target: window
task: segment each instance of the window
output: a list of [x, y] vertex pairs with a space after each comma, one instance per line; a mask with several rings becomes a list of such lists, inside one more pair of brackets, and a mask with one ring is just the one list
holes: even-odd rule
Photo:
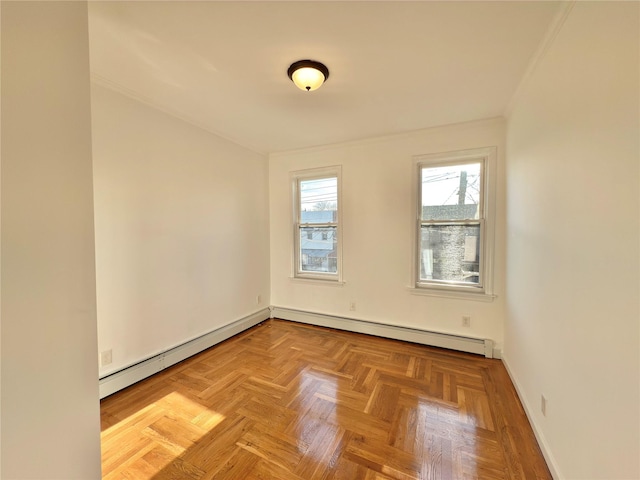
[[341, 277], [341, 247], [339, 226], [340, 186], [340, 166], [296, 172], [293, 173], [294, 225], [294, 277], [305, 278], [339, 281]]
[[434, 155], [417, 157], [418, 177], [417, 226], [415, 278], [416, 287], [471, 293], [492, 293], [493, 222], [491, 216], [493, 197], [491, 177], [495, 160], [495, 148], [488, 148], [441, 155]]

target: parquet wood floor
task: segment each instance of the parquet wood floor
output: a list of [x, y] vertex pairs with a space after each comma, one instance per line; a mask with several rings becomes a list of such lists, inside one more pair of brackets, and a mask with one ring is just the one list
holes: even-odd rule
[[103, 479], [177, 479], [298, 480], [343, 479], [347, 480], [432, 479], [552, 479], [503, 364], [497, 360], [418, 345], [271, 319], [157, 375], [104, 399], [101, 405]]

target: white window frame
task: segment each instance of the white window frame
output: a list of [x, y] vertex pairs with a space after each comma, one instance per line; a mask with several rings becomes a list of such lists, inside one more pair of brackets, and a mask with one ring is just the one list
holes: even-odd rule
[[[490, 301], [495, 297], [493, 290], [493, 277], [495, 226], [495, 179], [496, 173], [497, 151], [496, 147], [486, 147], [476, 149], [414, 156], [414, 166], [415, 176], [414, 180], [415, 216], [412, 280], [412, 288], [414, 294], [462, 298]], [[422, 220], [422, 168], [464, 164], [471, 162], [481, 162], [481, 191], [479, 207], [479, 219], [470, 221], [451, 221], [457, 224], [478, 224], [480, 228], [480, 276], [478, 284], [470, 284], [450, 283], [443, 281], [426, 281], [420, 279], [420, 241], [422, 224], [433, 224], [438, 222], [427, 222]]]
[[[335, 282], [339, 284], [343, 283], [342, 252], [342, 183], [341, 166], [332, 166], [291, 172], [291, 185], [293, 237], [292, 278], [296, 279], [317, 280], [331, 282]], [[337, 272], [310, 272], [301, 270], [300, 229], [310, 226], [317, 227], [335, 227], [335, 233], [337, 241], [336, 252], [337, 257], [336, 264]], [[337, 181], [337, 209], [335, 222], [306, 224], [301, 223], [300, 198], [300, 182], [303, 181], [335, 177]]]

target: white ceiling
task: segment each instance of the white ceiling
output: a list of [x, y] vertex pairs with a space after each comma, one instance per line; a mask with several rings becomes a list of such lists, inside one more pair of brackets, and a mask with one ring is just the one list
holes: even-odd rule
[[[559, 2], [534, 1], [530, 2], [433, 2], [429, 1], [277, 2], [194, 2], [174, 1], [152, 2], [89, 2], [91, 71], [93, 79], [251, 149], [266, 153], [322, 145], [498, 116], [503, 114], [559, 7]], [[287, 77], [286, 70], [293, 61], [310, 58], [325, 63], [331, 72], [326, 84], [315, 92], [300, 91]]]

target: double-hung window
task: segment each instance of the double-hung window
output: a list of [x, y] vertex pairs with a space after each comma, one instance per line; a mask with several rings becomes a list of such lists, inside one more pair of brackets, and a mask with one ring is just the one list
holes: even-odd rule
[[341, 266], [340, 197], [340, 167], [325, 168], [294, 172], [292, 176], [294, 221], [294, 276], [300, 278], [340, 281], [341, 277]]
[[445, 291], [492, 294], [493, 222], [492, 214], [494, 197], [492, 177], [495, 163], [495, 147], [460, 152], [416, 157], [418, 176], [417, 213], [415, 283], [417, 288]]

